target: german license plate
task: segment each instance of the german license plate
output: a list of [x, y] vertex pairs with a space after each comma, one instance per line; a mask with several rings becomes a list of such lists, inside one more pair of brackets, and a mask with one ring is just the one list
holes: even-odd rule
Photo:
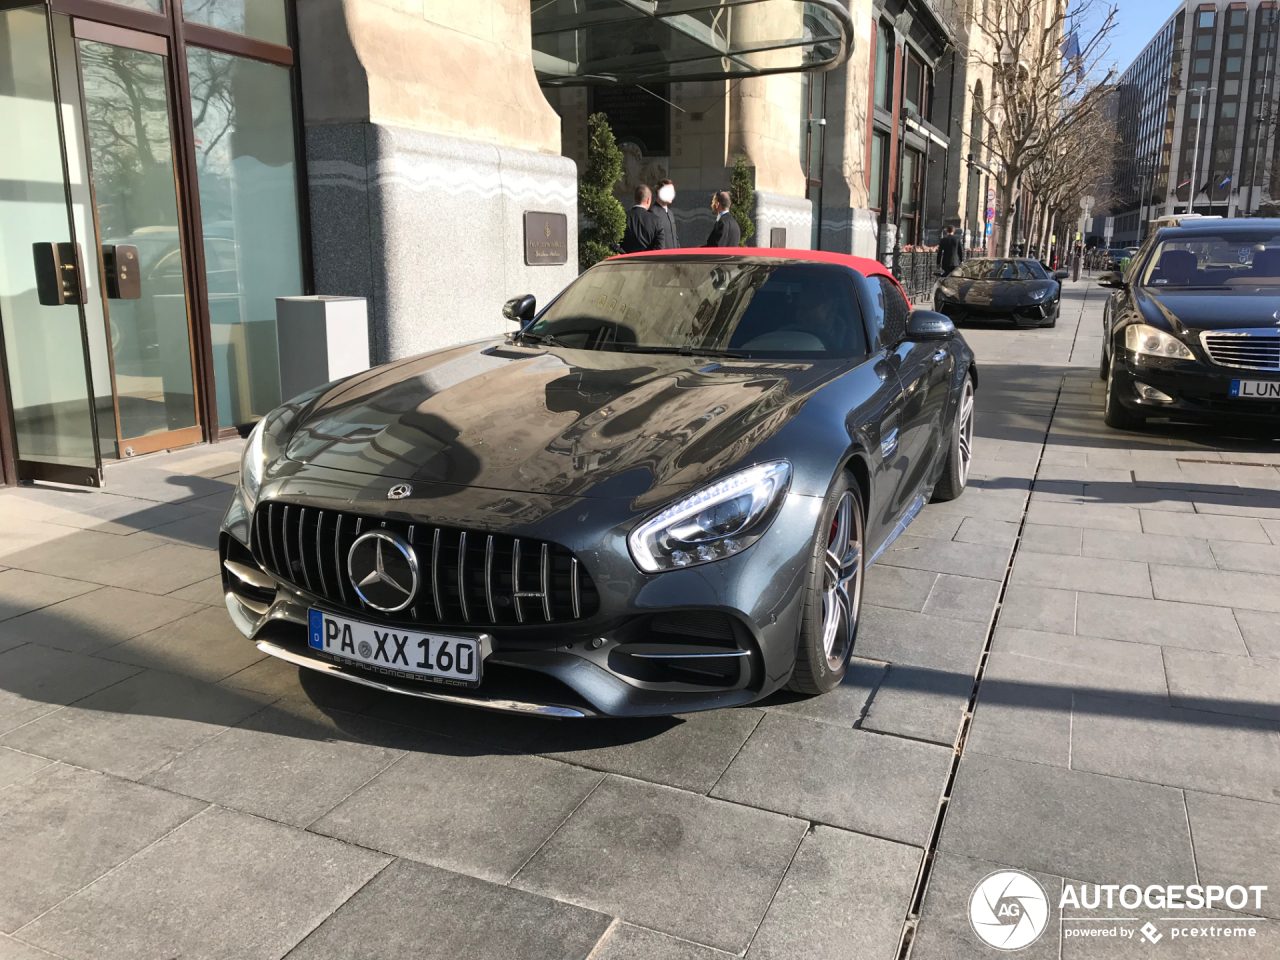
[[1245, 380], [1231, 380], [1230, 397], [1258, 399], [1280, 400], [1280, 380], [1257, 381]]
[[336, 658], [375, 668], [381, 673], [434, 679], [449, 685], [479, 686], [482, 673], [482, 653], [480, 641], [476, 638], [415, 631], [370, 624], [338, 617], [321, 610], [311, 609], [309, 613], [308, 643], [310, 648], [329, 654]]

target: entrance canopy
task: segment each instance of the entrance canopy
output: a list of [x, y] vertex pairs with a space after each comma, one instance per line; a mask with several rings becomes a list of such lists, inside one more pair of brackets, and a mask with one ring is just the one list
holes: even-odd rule
[[853, 50], [854, 25], [848, 9], [837, 0], [570, 0], [532, 0], [533, 61], [539, 82], [548, 86], [632, 84], [731, 79], [777, 73], [827, 70], [844, 62]]

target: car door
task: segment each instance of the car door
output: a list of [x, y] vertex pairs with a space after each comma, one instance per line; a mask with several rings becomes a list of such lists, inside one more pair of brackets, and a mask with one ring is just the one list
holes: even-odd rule
[[901, 519], [910, 511], [918, 510], [922, 504], [918, 501], [929, 492], [925, 488], [933, 474], [932, 468], [941, 447], [942, 419], [946, 396], [945, 369], [949, 355], [946, 342], [917, 342], [908, 338], [906, 330], [911, 307], [897, 284], [891, 277], [877, 276], [876, 280], [883, 296], [885, 315], [884, 337], [890, 337], [887, 347], [903, 389], [899, 450], [896, 457], [897, 486], [893, 502], [894, 518]]

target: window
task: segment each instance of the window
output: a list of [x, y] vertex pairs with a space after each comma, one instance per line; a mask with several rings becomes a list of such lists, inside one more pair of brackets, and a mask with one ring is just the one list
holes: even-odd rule
[[1237, 79], [1225, 80], [1223, 86], [1223, 97], [1234, 97], [1239, 95], [1240, 81]]
[[1227, 45], [1228, 49], [1235, 50], [1242, 49], [1244, 44], [1244, 35], [1241, 33], [1232, 33], [1227, 36]]
[[284, 0], [187, 0], [183, 5], [183, 16], [186, 21], [197, 23], [240, 34], [256, 39], [283, 45], [288, 43]]
[[884, 208], [884, 161], [887, 150], [887, 135], [878, 132], [873, 135], [871, 146], [871, 156], [869, 198], [868, 206], [880, 213]]
[[917, 211], [918, 178], [921, 167], [921, 155], [918, 151], [908, 148], [903, 151], [902, 185], [901, 194], [902, 210], [905, 215], [914, 215]]
[[919, 59], [909, 51], [906, 58], [904, 100], [906, 106], [917, 114], [923, 114], [924, 97], [923, 92], [924, 69]]
[[1194, 73], [1201, 74], [1207, 74], [1210, 69], [1210, 58], [1204, 57], [1200, 58], [1196, 58], [1194, 62]]
[[1229, 26], [1234, 27], [1242, 27], [1246, 25], [1247, 17], [1247, 10], [1240, 9], [1230, 10], [1229, 22]]
[[1237, 103], [1234, 101], [1230, 101], [1222, 104], [1221, 111], [1221, 118], [1234, 118], [1237, 114]]
[[1205, 51], [1212, 50], [1214, 37], [1210, 34], [1204, 34], [1196, 38], [1196, 49], [1200, 51]]
[[187, 53], [193, 116], [219, 422], [222, 426], [243, 425], [263, 416], [282, 401], [276, 342], [275, 298], [303, 293], [290, 80], [288, 68], [192, 46]]
[[1225, 69], [1227, 73], [1239, 73], [1242, 68], [1242, 57], [1238, 56], [1226, 57], [1226, 65]]
[[1211, 10], [1206, 10], [1198, 12], [1197, 21], [1197, 26], [1202, 29], [1209, 29], [1214, 27], [1215, 21], [1215, 12]]
[[881, 276], [868, 279], [872, 284], [872, 292], [877, 301], [873, 308], [872, 326], [876, 328], [880, 345], [887, 349], [900, 341], [905, 334], [910, 307], [898, 286], [891, 279]]
[[892, 37], [891, 29], [885, 22], [879, 22], [877, 26], [877, 42], [875, 56], [875, 77], [874, 100], [875, 104], [885, 110], [891, 109], [889, 94], [889, 79], [891, 59], [893, 54]]
[[1194, 120], [1199, 118], [1201, 114], [1201, 102], [1198, 98], [1190, 104], [1189, 111], [1189, 118]]

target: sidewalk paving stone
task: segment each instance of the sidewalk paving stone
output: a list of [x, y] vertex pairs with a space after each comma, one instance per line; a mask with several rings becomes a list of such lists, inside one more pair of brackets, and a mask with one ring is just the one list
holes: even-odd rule
[[951, 748], [860, 730], [847, 730], [807, 720], [770, 714], [761, 722], [711, 794], [715, 797], [920, 846], [927, 842], [952, 754]]
[[860, 728], [951, 746], [957, 740], [959, 724], [972, 693], [974, 679], [972, 675], [944, 670], [924, 669], [896, 663], [890, 665], [887, 674], [876, 691]]
[[231, 623], [224, 608], [203, 608], [192, 614], [100, 651], [95, 656], [100, 658], [178, 674], [215, 683], [266, 657]]
[[1170, 536], [1129, 532], [1084, 530], [1081, 554], [1085, 557], [1090, 557], [1208, 568], [1216, 568], [1215, 555], [1206, 541], [1182, 536]]
[[1022, 869], [1095, 882], [1167, 883], [1172, 878], [1194, 877], [1191, 846], [1181, 790], [1075, 770], [966, 752], [961, 762], [940, 847], [943, 852], [1014, 865]]
[[954, 670], [972, 676], [976, 671], [986, 636], [986, 624], [907, 611], [863, 603], [855, 649], [857, 654], [870, 659], [930, 668]]
[[1105, 560], [1089, 557], [1076, 557], [1048, 554], [1020, 553], [1016, 559], [1009, 583], [1013, 584], [1148, 598], [1152, 596], [1151, 580], [1146, 564], [1123, 560]]
[[1223, 570], [1269, 574], [1280, 572], [1280, 546], [1228, 541], [1210, 541], [1209, 544], [1218, 567]]
[[214, 807], [203, 812], [138, 854], [115, 871], [67, 899], [21, 930], [22, 939], [72, 960], [100, 960], [107, 957], [198, 957], [222, 960], [266, 960], [280, 957], [390, 862], [388, 857], [258, 818]]
[[10, 640], [36, 643], [72, 652], [90, 654], [196, 612], [200, 607], [183, 600], [109, 587], [103, 587], [22, 615], [5, 623], [3, 631]]
[[464, 958], [519, 958], [523, 960], [585, 960], [611, 923], [609, 916], [562, 902], [406, 860], [397, 860], [371, 880], [287, 955], [288, 960], [332, 960], [384, 960], [413, 957], [417, 960], [460, 960]]
[[1151, 568], [1151, 581], [1156, 599], [1183, 600], [1191, 598], [1204, 598], [1235, 607], [1270, 612], [1280, 612], [1280, 575], [1269, 576], [1260, 574], [1198, 569], [1153, 564]]
[[1280, 614], [1269, 613], [1250, 610], [1234, 610], [1235, 617], [1250, 656], [1280, 659]]
[[[355, 684], [272, 657], [267, 657], [218, 682], [219, 686], [248, 690], [274, 698], [291, 699], [352, 713], [362, 713], [385, 695], [373, 689]], [[396, 696], [396, 701], [403, 701], [403, 697]]]
[[94, 573], [92, 578], [96, 582], [154, 594], [167, 594], [207, 579], [218, 571], [218, 560], [216, 550], [151, 540], [151, 549], [130, 556], [126, 562], [108, 563]]
[[1069, 503], [1033, 498], [1027, 510], [1026, 523], [1076, 527], [1084, 527], [1106, 530], [1127, 530], [1133, 532], [1142, 532], [1140, 511], [1131, 507], [1089, 503]]
[[0, 747], [0, 791], [10, 785], [26, 778], [45, 768], [54, 761], [45, 758], [3, 747]]
[[743, 708], [695, 713], [673, 718], [640, 719], [600, 723], [557, 723], [544, 725], [543, 733], [529, 745], [528, 751], [589, 768], [706, 794], [710, 791], [765, 714], [757, 709]]
[[618, 916], [633, 923], [730, 952], [742, 953], [762, 919], [807, 830], [804, 821], [677, 790], [610, 775], [536, 854], [513, 881], [512, 886]]
[[1004, 548], [1006, 560], [1015, 542], [1020, 524], [1014, 521], [979, 519], [971, 517], [964, 517], [953, 539], [967, 543], [983, 544]]
[[[19, 616], [98, 589], [97, 584], [11, 568], [0, 571], [0, 621], [6, 621]], [[7, 627], [0, 634], [0, 645], [9, 646], [16, 645]]]
[[1072, 769], [1271, 802], [1280, 799], [1280, 724], [1252, 718], [1169, 706], [1135, 704], [1118, 698], [1075, 696], [1072, 727]]
[[1084, 528], [1053, 525], [1027, 523], [1023, 528], [1021, 541], [1019, 547], [1019, 552], [1054, 554], [1068, 556], [1081, 556]]
[[1011, 583], [1007, 586], [999, 617], [999, 625], [1064, 634], [1074, 634], [1076, 629], [1076, 591], [1064, 590]]
[[1262, 523], [1254, 518], [1198, 514], [1194, 515], [1174, 514], [1165, 511], [1149, 510], [1141, 510], [1142, 531], [1149, 534], [1182, 536], [1203, 539], [1227, 540], [1265, 544], [1269, 542]]
[[[1280, 922], [1280, 804], [1203, 793], [1187, 790], [1186, 800], [1199, 880], [1202, 884], [1232, 885], [1266, 885], [1268, 889], [1257, 912]], [[1251, 901], [1248, 908], [1253, 912], [1255, 904]]]
[[1232, 656], [1173, 648], [1163, 650], [1172, 705], [1280, 721], [1280, 660]]
[[730, 960], [738, 955], [728, 953], [625, 922], [618, 922], [591, 956], [591, 960]]
[[8, 732], [139, 672], [138, 667], [122, 664], [116, 664], [31, 644], [25, 644], [0, 653], [0, 736]]
[[819, 825], [805, 837], [747, 954], [748, 960], [789, 960], [801, 956], [821, 960], [896, 960], [903, 923], [902, 904], [910, 900], [923, 851], [918, 848]]
[[[87, 770], [56, 763], [0, 792], [0, 909], [0, 930], [12, 933], [206, 808], [204, 803]], [[97, 957], [122, 956], [121, 950], [112, 948], [100, 952]]]
[[[854, 727], [864, 715], [874, 693], [884, 678], [889, 665], [882, 661], [865, 659], [856, 656], [851, 659], [845, 675], [838, 687], [820, 696], [802, 695], [783, 690], [757, 704], [764, 711], [791, 715], [848, 728]], [[859, 628], [859, 644], [863, 640], [865, 626]]]
[[881, 564], [998, 581], [1003, 578], [1007, 565], [1009, 552], [1007, 548], [949, 540], [940, 540], [903, 534], [877, 562]]
[[940, 574], [934, 584], [921, 612], [930, 616], [951, 618], [958, 620], [975, 622], [984, 625], [990, 622], [994, 606], [1000, 592], [1000, 582], [971, 577]]
[[137, 781], [264, 707], [266, 701], [259, 696], [147, 669], [12, 731], [0, 739], [7, 746]]
[[1238, 655], [1247, 653], [1234, 616], [1229, 608], [1166, 600], [1154, 600], [1081, 592], [1078, 596], [1075, 632], [1081, 635]]
[[310, 827], [312, 831], [447, 869], [506, 884], [604, 778], [604, 774], [541, 758], [494, 753], [459, 741], [425, 740], [419, 752], [410, 753], [354, 792]]

